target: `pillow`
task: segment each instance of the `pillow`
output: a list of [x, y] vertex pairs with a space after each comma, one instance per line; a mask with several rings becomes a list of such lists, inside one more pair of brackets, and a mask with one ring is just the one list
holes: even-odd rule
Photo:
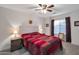
[[32, 38], [32, 36], [30, 35], [26, 35], [22, 37], [25, 39]]
[[27, 35], [36, 35], [41, 34], [37, 32], [34, 32], [30, 33], [25, 33], [20, 36], [23, 37]]
[[34, 32], [30, 34], [36, 35], [41, 33], [35, 32]]
[[22, 34], [21, 37], [23, 37], [29, 34], [26, 33], [24, 34]]

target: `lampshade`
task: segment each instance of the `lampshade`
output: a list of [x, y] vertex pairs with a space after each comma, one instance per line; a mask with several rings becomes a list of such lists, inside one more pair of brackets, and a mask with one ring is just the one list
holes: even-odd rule
[[12, 38], [19, 37], [20, 37], [19, 34], [19, 27], [17, 25], [16, 27], [12, 27], [11, 30], [11, 35], [13, 35]]

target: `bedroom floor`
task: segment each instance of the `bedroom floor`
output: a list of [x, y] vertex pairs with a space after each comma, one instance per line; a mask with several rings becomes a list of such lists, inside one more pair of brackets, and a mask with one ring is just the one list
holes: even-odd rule
[[[63, 42], [62, 41], [63, 45], [63, 51], [58, 51], [54, 54], [57, 55], [79, 55], [79, 46], [74, 45], [69, 43]], [[11, 53], [11, 52], [8, 51], [10, 50], [5, 50], [0, 52], [0, 55], [30, 55], [30, 53], [26, 50], [23, 48], [22, 49], [15, 51]]]

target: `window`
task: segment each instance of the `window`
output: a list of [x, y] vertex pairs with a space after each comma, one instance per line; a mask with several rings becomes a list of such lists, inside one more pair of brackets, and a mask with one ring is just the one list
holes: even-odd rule
[[65, 20], [55, 20], [54, 25], [54, 35], [57, 35], [57, 37], [59, 33], [63, 33], [66, 34], [66, 25]]

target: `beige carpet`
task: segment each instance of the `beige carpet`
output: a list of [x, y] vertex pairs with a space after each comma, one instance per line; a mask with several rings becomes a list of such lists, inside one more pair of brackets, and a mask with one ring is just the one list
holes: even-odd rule
[[[74, 45], [69, 43], [63, 42], [62, 41], [63, 47], [63, 51], [58, 51], [53, 55], [79, 55], [79, 46]], [[16, 51], [12, 52], [9, 52], [9, 50], [4, 50], [0, 52], [0, 55], [30, 55], [30, 53], [26, 50], [23, 48]]]

